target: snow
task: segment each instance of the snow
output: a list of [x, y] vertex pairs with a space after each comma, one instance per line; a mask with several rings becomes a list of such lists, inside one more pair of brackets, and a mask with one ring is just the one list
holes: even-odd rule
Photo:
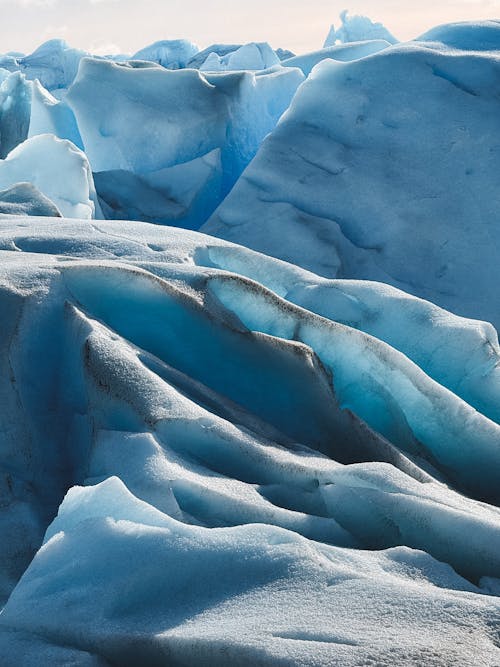
[[328, 60], [319, 63], [294, 97], [292, 104], [241, 178], [202, 230], [305, 267], [326, 277], [368, 279], [388, 283], [464, 316], [488, 321], [500, 327], [500, 314], [494, 279], [499, 260], [500, 239], [496, 213], [500, 204], [496, 174], [500, 168], [498, 148], [499, 124], [497, 105], [499, 61], [494, 52], [453, 51], [415, 43], [392, 47], [368, 57], [345, 63]]
[[45, 134], [30, 138], [15, 148], [5, 159], [0, 161], [0, 188], [5, 189], [21, 182], [28, 182], [35, 186], [65, 217], [87, 219], [100, 216], [100, 209], [97, 200], [91, 171], [85, 154], [69, 141], [61, 140], [50, 134]]
[[[379, 664], [406, 663], [437, 665], [447, 662], [494, 664], [498, 659], [493, 627], [499, 608], [490, 597], [480, 594], [448, 568], [418, 551], [395, 549], [380, 553], [352, 551], [313, 543], [283, 529], [252, 525], [235, 528], [208, 529], [181, 524], [139, 500], [115, 477], [93, 488], [73, 488], [64, 501], [46, 541], [4, 610], [0, 624], [11, 633], [33, 633], [42, 638], [54, 637], [79, 665], [93, 665], [90, 655], [121, 665], [176, 663], [218, 665], [290, 664], [354, 665], [375, 659]], [[2, 663], [7, 667], [16, 664], [18, 642], [3, 642]], [[53, 647], [35, 642], [28, 650], [44, 663]], [[382, 613], [387, 618], [384, 624], [377, 623]]]

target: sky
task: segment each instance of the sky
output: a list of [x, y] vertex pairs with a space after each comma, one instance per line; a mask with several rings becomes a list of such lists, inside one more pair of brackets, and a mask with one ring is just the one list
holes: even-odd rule
[[62, 38], [72, 45], [96, 53], [133, 53], [148, 44], [161, 39], [187, 38], [202, 48], [214, 43], [243, 43], [251, 41], [268, 41], [274, 48], [283, 47], [298, 53], [321, 48], [330, 25], [339, 23], [338, 16], [343, 9], [348, 9], [351, 14], [363, 14], [383, 23], [401, 40], [413, 38], [435, 25], [446, 22], [475, 19], [500, 18], [500, 0], [343, 0], [339, 2], [335, 0], [0, 0], [0, 53], [11, 51], [31, 52], [42, 42], [55, 37]]

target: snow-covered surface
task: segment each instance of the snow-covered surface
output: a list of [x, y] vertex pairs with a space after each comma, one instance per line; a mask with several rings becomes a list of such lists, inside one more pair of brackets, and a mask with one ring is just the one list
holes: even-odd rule
[[53, 202], [39, 191], [31, 182], [20, 182], [4, 190], [0, 191], [0, 214], [3, 216], [35, 216], [62, 217], [61, 213]]
[[493, 665], [499, 659], [495, 631], [499, 609], [494, 593], [500, 573], [500, 512], [488, 502], [499, 503], [497, 473], [500, 463], [500, 429], [490, 412], [499, 406], [498, 343], [491, 327], [459, 318], [385, 285], [350, 281], [329, 281], [291, 265], [195, 232], [131, 222], [77, 221], [34, 217], [0, 219], [1, 305], [7, 324], [0, 340], [0, 378], [3, 486], [0, 566], [3, 596], [8, 594], [28, 564], [67, 489], [72, 487], [46, 534], [45, 541], [0, 615], [0, 663], [14, 667], [22, 650], [25, 666], [67, 659], [78, 665], [175, 663], [252, 664], [354, 664], [371, 659], [384, 663], [443, 665], [447, 661]]
[[500, 311], [495, 278], [500, 261], [499, 188], [500, 152], [500, 117], [498, 110], [500, 63], [497, 52], [448, 50], [441, 44], [428, 43], [394, 46], [369, 57], [345, 63], [328, 60], [319, 63], [301, 88], [274, 132], [266, 139], [258, 154], [203, 230], [301, 265], [327, 277], [364, 278], [389, 283], [466, 316], [487, 320], [500, 327]]

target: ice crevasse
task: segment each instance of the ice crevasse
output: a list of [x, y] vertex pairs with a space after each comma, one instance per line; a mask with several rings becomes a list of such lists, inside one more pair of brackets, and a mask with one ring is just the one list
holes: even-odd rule
[[[494, 664], [499, 656], [497, 632], [500, 529], [497, 476], [500, 454], [498, 340], [491, 326], [457, 317], [431, 304], [378, 283], [326, 279], [292, 265], [199, 233], [133, 222], [7, 217], [0, 219], [0, 300], [6, 323], [0, 339], [2, 474], [0, 523], [6, 536], [0, 551], [0, 581], [6, 605], [0, 617], [0, 662], [5, 665], [65, 664], [87, 665], [230, 664], [321, 664], [358, 665], [360, 660], [439, 665], [445, 660]], [[414, 325], [418, 346], [409, 345], [402, 317]]]

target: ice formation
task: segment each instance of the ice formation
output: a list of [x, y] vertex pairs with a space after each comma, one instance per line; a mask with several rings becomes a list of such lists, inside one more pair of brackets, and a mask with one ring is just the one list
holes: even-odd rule
[[160, 41], [130, 56], [91, 57], [55, 39], [28, 55], [9, 53], [0, 58], [0, 638], [0, 667], [310, 666], [411, 665], [500, 665], [500, 358], [497, 283], [499, 260], [500, 21], [440, 26], [401, 46], [380, 24], [344, 14], [340, 31], [331, 30], [331, 46], [296, 56], [263, 43], [215, 45], [200, 51], [187, 40]]
[[211, 52], [200, 68], [201, 71], [227, 71], [250, 70], [260, 71], [280, 64], [280, 60], [276, 54], [267, 43], [251, 43], [241, 46], [236, 50], [225, 55], [220, 55], [215, 52]]
[[31, 86], [19, 72], [7, 73], [0, 70], [0, 158], [5, 158], [9, 152], [28, 137], [31, 112]]
[[168, 69], [180, 69], [186, 67], [188, 63], [199, 51], [198, 47], [186, 40], [163, 40], [155, 43], [138, 51], [133, 57], [134, 60], [142, 60], [155, 62]]
[[343, 63], [327, 59], [319, 64], [301, 87], [283, 118], [204, 230], [303, 266], [325, 276], [370, 279], [387, 282], [465, 316], [486, 320], [500, 327], [500, 317], [494, 276], [500, 260], [500, 229], [497, 223], [500, 198], [497, 174], [500, 169], [498, 95], [500, 68], [496, 52], [450, 51], [430, 43], [394, 46], [368, 57]]
[[21, 72], [25, 73], [26, 77], [31, 80], [38, 79], [43, 86], [49, 90], [67, 88], [75, 78], [80, 61], [87, 53], [81, 50], [70, 47], [64, 40], [54, 39], [44, 43], [30, 55], [19, 58], [17, 62]]
[[347, 9], [340, 14], [341, 26], [337, 31], [332, 24], [323, 47], [333, 46], [338, 43], [345, 43], [381, 39], [393, 44], [398, 41], [385, 26], [378, 22], [373, 22], [369, 17], [358, 15], [349, 16]]
[[[384, 661], [391, 637], [402, 625], [395, 615], [375, 644], [362, 606], [352, 605], [370, 585], [381, 606], [395, 604], [402, 588], [407, 591], [401, 612], [414, 631], [430, 599], [441, 600], [426, 622], [434, 625], [437, 639], [450, 638], [437, 654], [497, 656], [492, 635], [485, 628], [494, 622], [493, 598], [487, 596], [499, 574], [500, 513], [473, 498], [498, 502], [497, 470], [500, 463], [500, 426], [485, 416], [484, 385], [475, 386], [474, 376], [489, 364], [492, 392], [498, 391], [499, 348], [493, 331], [379, 284], [328, 281], [291, 265], [207, 236], [140, 223], [67, 221], [34, 218], [17, 223], [13, 218], [0, 223], [2, 266], [2, 309], [11, 325], [3, 333], [0, 364], [11, 369], [2, 378], [3, 466], [7, 464], [2, 515], [5, 539], [0, 557], [4, 597], [19, 578], [68, 488], [85, 483], [90, 487], [72, 490], [65, 499], [42, 547], [10, 598], [0, 619], [0, 656], [4, 665], [14, 665], [20, 644], [31, 660], [70, 659], [94, 665], [103, 659], [125, 665], [166, 660], [167, 655], [188, 663], [201, 655], [208, 664], [234, 664], [234, 660], [288, 660], [301, 665], [312, 650], [326, 666], [337, 655], [339, 631], [345, 665], [370, 654]], [[219, 588], [192, 586], [192, 603], [183, 595], [172, 608], [171, 596], [196, 569], [199, 582], [212, 582], [221, 567], [226, 572], [227, 594]], [[422, 661], [429, 650], [429, 638], [416, 639], [413, 631], [396, 643], [395, 652]], [[404, 316], [419, 324], [419, 349], [406, 356], [400, 300], [407, 299]], [[274, 616], [275, 587], [285, 585], [282, 604], [292, 595], [304, 614], [299, 624], [291, 614]], [[195, 601], [213, 609], [213, 621], [171, 628], [178, 615], [196, 616]], [[453, 383], [444, 369], [452, 365], [458, 377], [470, 376], [467, 398], [479, 411], [444, 387]], [[441, 364], [418, 367], [419, 358], [428, 359], [453, 336]], [[471, 627], [467, 650], [453, 647], [461, 622]], [[355, 302], [373, 311], [356, 329], [342, 321], [356, 320]], [[331, 598], [327, 591], [337, 578], [352, 584]], [[439, 608], [455, 599], [453, 615], [444, 623]], [[403, 332], [389, 346], [385, 329]], [[264, 625], [255, 625], [259, 598]], [[152, 595], [159, 605], [151, 622]], [[351, 609], [346, 630], [343, 604]], [[222, 553], [235, 565], [221, 566]], [[371, 549], [390, 549], [376, 556]]]
[[101, 216], [91, 170], [85, 154], [69, 141], [59, 139], [50, 133], [30, 138], [15, 148], [4, 160], [0, 160], [0, 188], [4, 189], [21, 182], [30, 182], [56, 206], [63, 216], [70, 218], [80, 218], [87, 219]]
[[[79, 75], [65, 98], [75, 115], [84, 148], [94, 172], [113, 172], [106, 177], [102, 175], [97, 182], [115, 180], [117, 170], [139, 195], [125, 217], [134, 217], [133, 212], [152, 203], [149, 197], [141, 198], [142, 181], [146, 180], [150, 189], [158, 188], [152, 199], [170, 198], [180, 211], [186, 210], [183, 201], [179, 201], [177, 190], [183, 183], [170, 184], [171, 168], [183, 169], [184, 177], [196, 184], [189, 195], [200, 216], [188, 226], [200, 226], [223, 198], [255, 154], [264, 137], [273, 129], [304, 77], [299, 69], [278, 66], [261, 72], [201, 73], [193, 69], [169, 71], [159, 67], [133, 68], [102, 60], [85, 59], [80, 66]], [[174, 208], [163, 205], [163, 215], [146, 215], [145, 219], [178, 224], [179, 215], [172, 215]], [[209, 189], [200, 186], [199, 175], [201, 165], [212, 170], [203, 181], [213, 183]], [[123, 202], [121, 198], [110, 217], [119, 216]], [[109, 187], [102, 197], [109, 204]], [[131, 190], [125, 185], [129, 199], [133, 196]]]
[[379, 39], [370, 40], [344, 44], [340, 44], [324, 48], [320, 50], [291, 57], [282, 61], [283, 65], [289, 67], [297, 67], [301, 69], [305, 76], [309, 76], [313, 68], [323, 60], [328, 59], [346, 62], [368, 56], [378, 52], [390, 46], [389, 42]]

